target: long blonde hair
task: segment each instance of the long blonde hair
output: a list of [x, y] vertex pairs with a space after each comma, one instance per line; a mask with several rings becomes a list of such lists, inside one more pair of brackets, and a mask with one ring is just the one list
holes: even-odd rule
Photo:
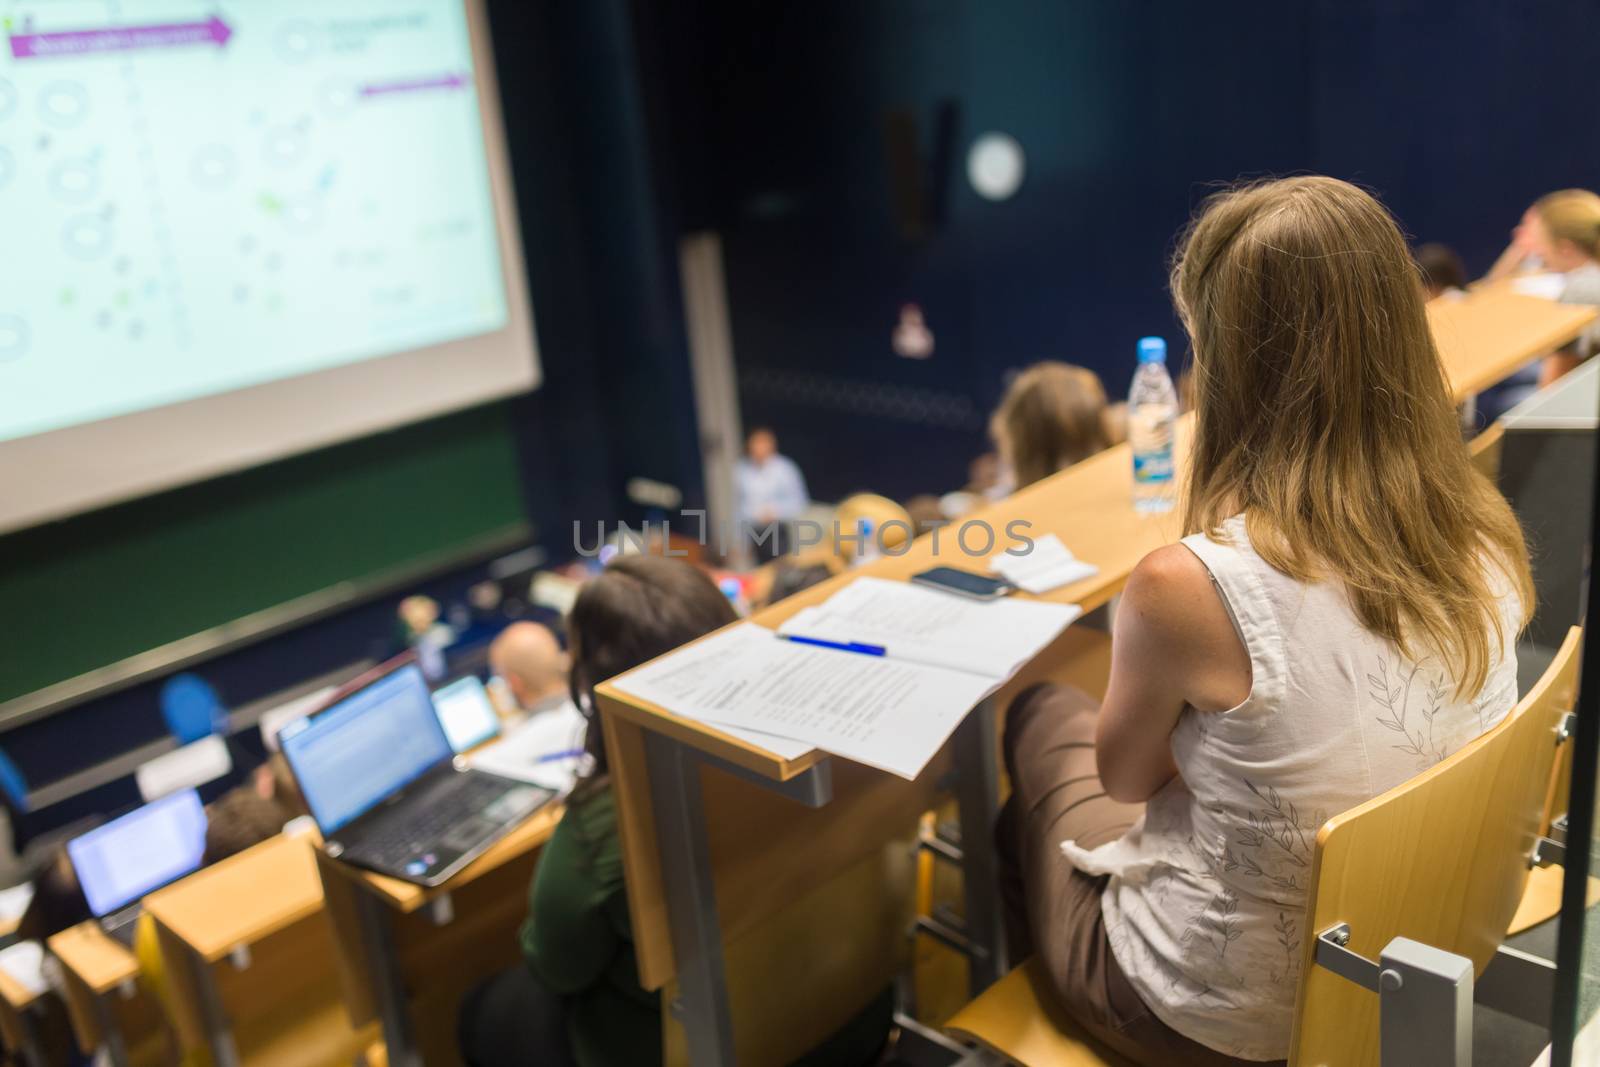
[[1536, 201], [1533, 207], [1552, 239], [1570, 241], [1591, 259], [1600, 259], [1600, 195], [1586, 189], [1568, 189], [1547, 194]]
[[1029, 366], [1012, 381], [991, 420], [991, 432], [1004, 460], [1010, 464], [1018, 489], [1038, 481], [1063, 468], [1104, 450], [1109, 444], [1105, 420], [1106, 396], [1102, 383], [1093, 371], [1071, 364], [1049, 361]]
[[1442, 657], [1463, 699], [1480, 692], [1504, 630], [1499, 602], [1508, 580], [1521, 597], [1524, 622], [1534, 597], [1523, 532], [1504, 498], [1469, 462], [1441, 363], [1424, 312], [1418, 273], [1395, 222], [1373, 197], [1348, 183], [1325, 177], [1301, 177], [1239, 186], [1210, 197], [1184, 236], [1170, 276], [1174, 301], [1193, 342], [1197, 419], [1185, 504], [1185, 531], [1218, 535], [1224, 519], [1243, 512], [1252, 544], [1269, 565], [1298, 580], [1342, 582], [1360, 623], [1416, 660], [1428, 652]]

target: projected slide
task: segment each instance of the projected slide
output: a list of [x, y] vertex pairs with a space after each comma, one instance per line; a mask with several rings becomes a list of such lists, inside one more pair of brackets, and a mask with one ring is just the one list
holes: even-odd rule
[[242, 0], [233, 3], [16, 1], [1, 8], [0, 45], [0, 440], [8, 440], [498, 330], [507, 324], [507, 304], [467, 21], [460, 0]]

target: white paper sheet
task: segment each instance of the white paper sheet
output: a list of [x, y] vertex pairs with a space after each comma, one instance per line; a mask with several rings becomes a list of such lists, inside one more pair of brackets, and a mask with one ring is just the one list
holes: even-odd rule
[[32, 882], [24, 882], [0, 891], [0, 920], [12, 924], [19, 923], [34, 895], [34, 886]]
[[799, 612], [780, 627], [780, 633], [884, 646], [890, 659], [981, 674], [996, 682], [1004, 681], [1082, 612], [1078, 607], [1011, 600], [974, 601], [946, 592], [901, 582], [861, 577], [819, 605]]
[[[569, 702], [556, 708], [539, 713], [512, 728], [498, 741], [469, 756], [469, 764], [476, 769], [564, 793], [572, 787], [587, 758], [583, 752], [587, 721], [579, 710]], [[561, 758], [549, 758], [563, 753], [572, 753]]]
[[747, 623], [727, 630], [616, 681], [617, 688], [685, 716], [744, 729], [774, 733], [913, 780], [974, 705], [999, 684], [999, 679], [938, 667], [797, 644], [775, 638], [772, 631]]
[[21, 941], [0, 951], [0, 967], [14, 980], [34, 995], [41, 995], [48, 990], [48, 984], [43, 973], [44, 952], [38, 941]]
[[1093, 576], [1098, 572], [1098, 566], [1076, 559], [1056, 534], [1050, 534], [1034, 539], [1032, 550], [1025, 555], [1011, 555], [1003, 551], [989, 560], [991, 569], [1025, 592], [1038, 595]]
[[1510, 283], [1511, 289], [1517, 293], [1549, 300], [1559, 300], [1565, 290], [1566, 278], [1562, 273], [1540, 273], [1515, 277]]

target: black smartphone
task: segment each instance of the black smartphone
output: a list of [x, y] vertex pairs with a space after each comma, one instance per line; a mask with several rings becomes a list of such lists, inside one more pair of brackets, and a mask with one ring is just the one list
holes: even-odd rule
[[939, 566], [918, 573], [909, 578], [912, 582], [926, 585], [976, 600], [988, 601], [1000, 598], [1014, 587], [1005, 580], [945, 566]]

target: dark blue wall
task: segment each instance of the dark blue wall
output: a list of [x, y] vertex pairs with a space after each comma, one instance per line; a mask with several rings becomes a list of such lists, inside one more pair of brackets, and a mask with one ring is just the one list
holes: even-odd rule
[[[1310, 169], [1360, 181], [1378, 190], [1417, 239], [1455, 243], [1475, 272], [1486, 268], [1526, 203], [1560, 185], [1600, 184], [1600, 139], [1594, 136], [1593, 42], [1600, 39], [1600, 7], [1586, 0], [1550, 0], [1531, 4], [1378, 2], [1234, 3], [1026, 0], [855, 0], [763, 5], [707, 0], [689, 7], [694, 28], [652, 38], [680, 59], [660, 84], [678, 131], [671, 192], [683, 221], [723, 232], [745, 421], [772, 423], [825, 499], [866, 487], [898, 496], [959, 486], [1007, 370], [1046, 357], [1078, 362], [1100, 371], [1113, 397], [1126, 390], [1135, 339], [1150, 331], [1177, 337], [1163, 282], [1174, 235], [1213, 181]], [[944, 184], [943, 215], [918, 239], [897, 227], [884, 136], [892, 109], [907, 109], [917, 122], [929, 189]], [[966, 146], [991, 128], [1015, 135], [1027, 151], [1027, 179], [1015, 199], [996, 205], [977, 198], [964, 177]], [[933, 360], [898, 359], [889, 346], [899, 304], [921, 303], [938, 340]], [[931, 159], [940, 105], [955, 113], [954, 149], [942, 167]]]

